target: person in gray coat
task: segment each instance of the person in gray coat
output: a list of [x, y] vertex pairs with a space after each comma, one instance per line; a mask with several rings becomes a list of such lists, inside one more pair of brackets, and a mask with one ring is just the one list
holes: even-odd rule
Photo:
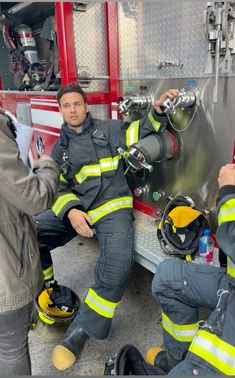
[[20, 157], [20, 153], [16, 140], [16, 130], [11, 118], [0, 108], [0, 232], [0, 359], [0, 375], [6, 376], [11, 375], [31, 375], [31, 366], [28, 343], [29, 322], [33, 300], [40, 290], [43, 284], [43, 278], [38, 250], [36, 233], [32, 216], [50, 207], [55, 198], [59, 175], [57, 165], [50, 157], [43, 155], [33, 170], [24, 164]]

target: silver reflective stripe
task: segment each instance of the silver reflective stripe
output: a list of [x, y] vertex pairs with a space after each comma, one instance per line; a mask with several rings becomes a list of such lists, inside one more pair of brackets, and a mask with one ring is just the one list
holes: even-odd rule
[[126, 143], [127, 147], [131, 146], [132, 144], [137, 142], [138, 141], [139, 131], [139, 125], [140, 121], [138, 120], [133, 122], [132, 122], [126, 131]]
[[[162, 319], [162, 323], [164, 328], [165, 328], [164, 325], [168, 327], [167, 328], [171, 330], [171, 332], [170, 334], [174, 337], [173, 335], [175, 335], [176, 340], [179, 336], [182, 337], [194, 337], [198, 329], [197, 325], [194, 329], [179, 329], [179, 328], [174, 326], [173, 324], [169, 322], [165, 319]], [[181, 326], [182, 328], [185, 327], [185, 328], [188, 326], [184, 325], [186, 326]]]
[[227, 257], [227, 275], [228, 273], [231, 277], [235, 278], [235, 265], [229, 257]]
[[227, 375], [235, 375], [235, 348], [231, 345], [218, 338], [217, 336], [209, 333], [207, 338], [206, 331], [204, 336], [197, 335], [190, 346], [189, 350], [203, 359], [207, 361], [221, 371]]
[[111, 212], [124, 208], [132, 208], [133, 204], [133, 200], [131, 196], [127, 196], [125, 197], [121, 197], [117, 199], [114, 199], [109, 201], [97, 208], [92, 210], [88, 211], [89, 216], [91, 217], [92, 221], [93, 224], [104, 216], [110, 213]]

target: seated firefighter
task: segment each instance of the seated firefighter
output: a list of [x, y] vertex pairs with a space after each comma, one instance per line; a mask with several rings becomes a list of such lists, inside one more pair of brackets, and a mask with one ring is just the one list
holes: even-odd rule
[[[221, 168], [218, 179], [220, 189], [217, 202], [218, 219], [217, 240], [219, 245], [227, 256], [227, 268], [221, 268], [205, 264], [199, 265], [176, 259], [171, 259], [163, 261], [156, 270], [152, 285], [152, 294], [160, 304], [162, 308], [163, 342], [165, 349], [151, 348], [147, 355], [147, 361], [157, 366], [170, 375], [235, 375], [235, 324], [234, 320], [235, 302], [234, 288], [235, 284], [235, 164], [228, 164]], [[198, 307], [207, 308], [212, 311], [207, 320], [198, 322]]]
[[118, 151], [118, 146], [125, 149], [142, 138], [152, 133], [159, 133], [166, 127], [166, 117], [162, 116], [160, 106], [166, 98], [173, 98], [178, 94], [178, 90], [172, 89], [161, 95], [147, 115], [140, 120], [129, 123], [116, 120], [101, 120], [93, 119], [87, 107], [87, 102], [85, 94], [79, 86], [72, 84], [59, 89], [57, 96], [60, 111], [64, 119], [59, 140], [54, 146], [52, 152], [52, 157], [57, 161], [61, 168], [60, 184], [56, 201], [50, 210], [39, 215], [36, 220], [40, 253], [45, 280], [53, 280], [53, 269], [50, 251], [65, 244], [79, 234], [85, 237], [92, 237], [95, 229], [101, 253], [96, 265], [94, 275], [94, 282], [90, 287], [81, 308], [60, 342], [54, 349], [52, 359], [54, 366], [61, 371], [70, 367], [76, 360], [87, 338], [104, 339], [108, 336], [115, 311], [123, 296], [130, 276], [133, 262], [133, 220], [132, 195], [125, 178], [123, 162]]

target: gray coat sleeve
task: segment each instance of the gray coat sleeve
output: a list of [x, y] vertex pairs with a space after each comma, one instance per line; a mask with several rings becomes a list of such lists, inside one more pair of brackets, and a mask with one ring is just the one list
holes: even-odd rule
[[43, 211], [50, 207], [54, 201], [57, 189], [59, 174], [57, 165], [54, 161], [44, 160], [38, 163], [38, 167], [33, 170], [26, 166], [20, 158], [18, 146], [14, 138], [0, 130], [0, 193], [5, 199], [17, 208], [27, 214], [33, 215]]

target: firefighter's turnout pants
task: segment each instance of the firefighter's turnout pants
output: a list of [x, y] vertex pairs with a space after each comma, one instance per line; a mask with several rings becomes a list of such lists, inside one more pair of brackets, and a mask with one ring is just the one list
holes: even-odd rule
[[[170, 371], [169, 375], [235, 375], [235, 323], [234, 319], [235, 309], [235, 297], [234, 288], [229, 282], [229, 277], [226, 273], [226, 269], [208, 265], [190, 263], [174, 258], [162, 262], [157, 269], [152, 284], [152, 291], [153, 295], [161, 305], [162, 309], [163, 340], [164, 346], [174, 358], [181, 360], [186, 353], [186, 358]], [[204, 321], [199, 321], [198, 307], [203, 307], [211, 310], [209, 317]]]
[[[101, 252], [95, 268], [94, 277], [94, 282], [89, 289], [81, 308], [75, 320], [78, 327], [82, 327], [88, 335], [97, 339], [102, 339], [107, 338], [115, 311], [123, 295], [127, 285], [133, 263], [133, 215], [131, 209], [122, 209], [122, 210], [114, 212], [103, 218], [95, 224], [96, 233]], [[36, 219], [36, 224], [42, 265], [46, 278], [50, 279], [53, 271], [51, 255], [50, 251], [60, 246], [64, 245], [77, 235], [76, 231], [68, 224], [62, 223], [59, 218], [55, 216], [51, 209], [39, 215]]]

